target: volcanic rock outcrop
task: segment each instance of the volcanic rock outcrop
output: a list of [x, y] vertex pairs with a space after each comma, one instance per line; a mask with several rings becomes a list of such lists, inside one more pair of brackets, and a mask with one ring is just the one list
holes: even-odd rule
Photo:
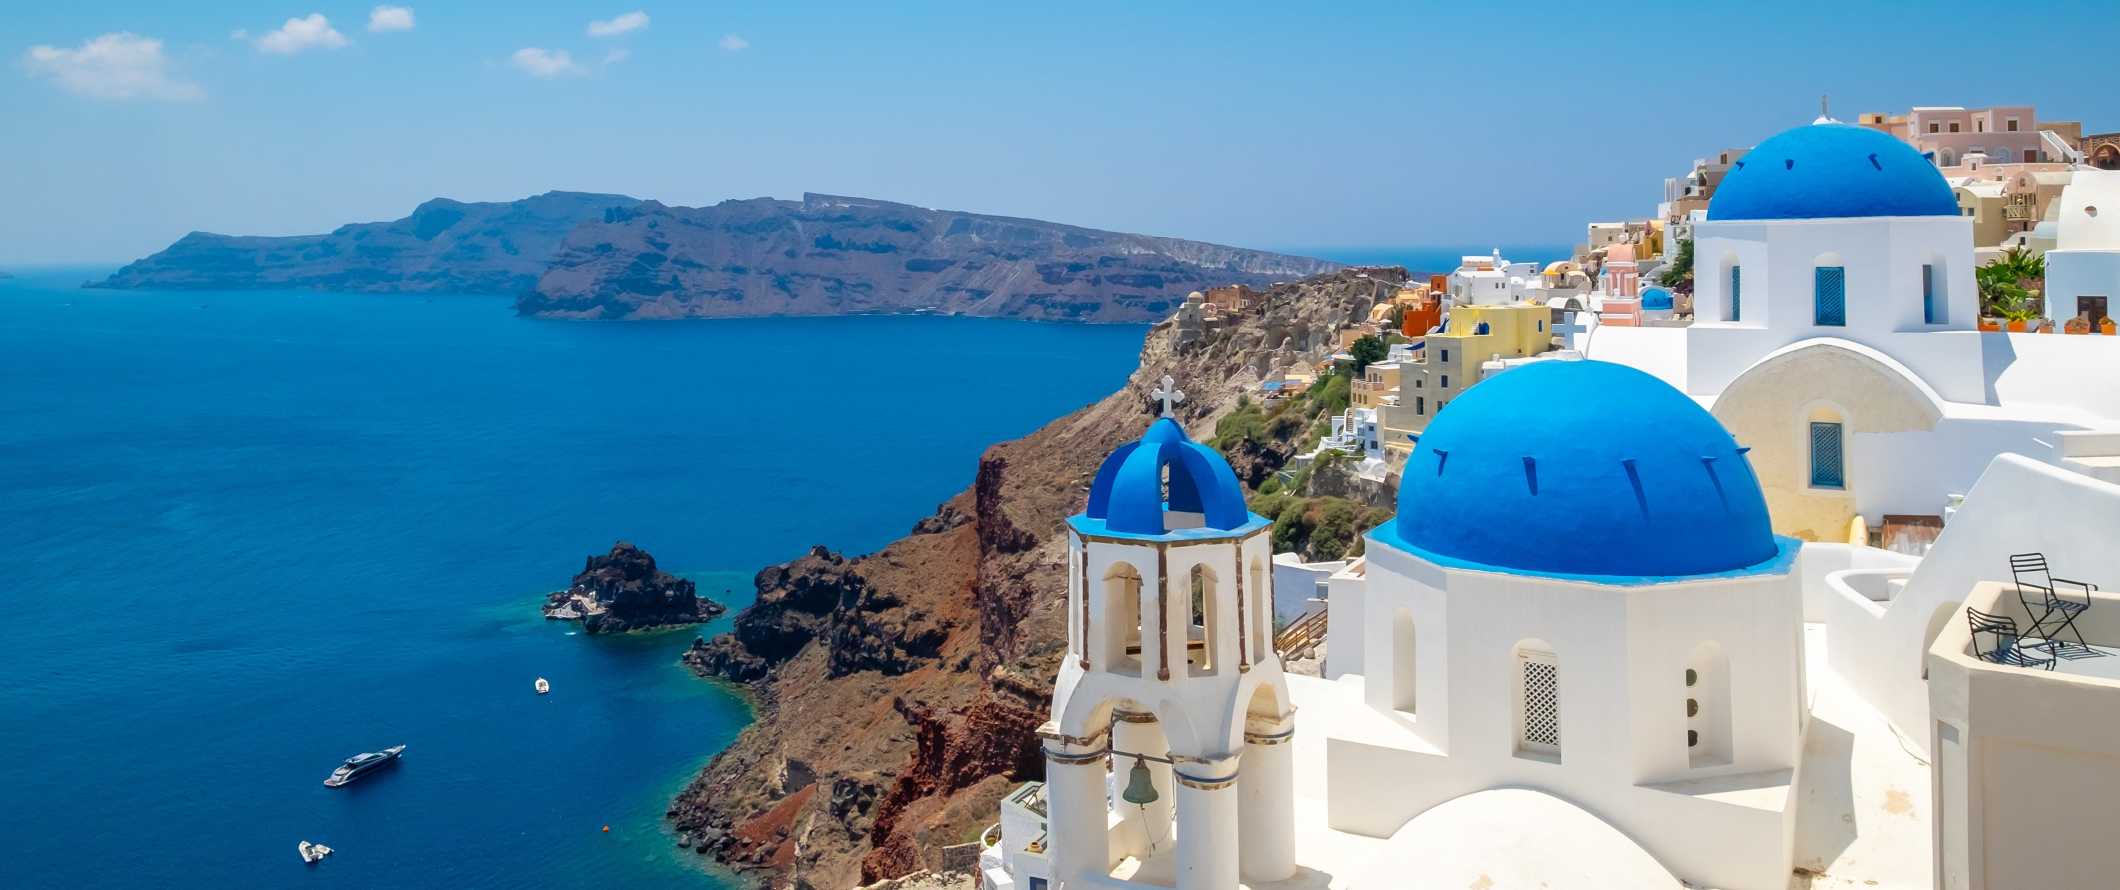
[[628, 542], [619, 541], [607, 555], [587, 557], [585, 569], [574, 577], [569, 588], [550, 594], [542, 612], [548, 619], [581, 621], [585, 634], [612, 633], [700, 623], [724, 613], [725, 606], [697, 595], [694, 582], [660, 571], [650, 553]]

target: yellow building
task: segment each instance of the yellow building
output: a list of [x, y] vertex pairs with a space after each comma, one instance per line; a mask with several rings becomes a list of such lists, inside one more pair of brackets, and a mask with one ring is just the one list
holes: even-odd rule
[[1402, 376], [1401, 365], [1396, 362], [1376, 362], [1368, 365], [1362, 377], [1352, 382], [1350, 388], [1350, 405], [1357, 408], [1378, 408], [1386, 397], [1398, 389]]
[[1482, 364], [1491, 359], [1534, 355], [1550, 349], [1553, 335], [1549, 328], [1552, 310], [1543, 304], [1526, 303], [1503, 305], [1453, 305], [1442, 330], [1426, 335], [1423, 347], [1413, 362], [1400, 362], [1397, 398], [1383, 400], [1378, 407], [1381, 444], [1395, 459], [1402, 459], [1413, 447], [1408, 435], [1419, 433], [1449, 401], [1480, 380]]
[[1965, 181], [1953, 189], [1961, 214], [1973, 220], [1975, 247], [1999, 245], [2008, 235], [2005, 219], [2006, 197], [2001, 183], [1992, 181]]

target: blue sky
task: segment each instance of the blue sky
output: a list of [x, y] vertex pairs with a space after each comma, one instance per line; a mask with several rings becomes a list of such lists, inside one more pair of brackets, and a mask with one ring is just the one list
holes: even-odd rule
[[1928, 104], [2036, 103], [2045, 119], [2080, 119], [2093, 131], [2120, 130], [2120, 91], [2082, 66], [2110, 59], [2120, 19], [2098, 5], [2061, 3], [1947, 14], [1857, 2], [1752, 4], [1730, 13], [1700, 5], [1539, 3], [1485, 11], [1472, 4], [1046, 4], [716, 3], [399, 3], [370, 30], [374, 2], [83, 3], [0, 8], [0, 263], [125, 260], [157, 250], [190, 229], [260, 235], [324, 231], [343, 222], [395, 218], [430, 196], [499, 201], [552, 189], [611, 191], [691, 206], [733, 197], [834, 192], [1262, 247], [1573, 242], [1587, 220], [1649, 214], [1665, 179], [1693, 158], [1810, 120], [1824, 91], [1838, 116]]

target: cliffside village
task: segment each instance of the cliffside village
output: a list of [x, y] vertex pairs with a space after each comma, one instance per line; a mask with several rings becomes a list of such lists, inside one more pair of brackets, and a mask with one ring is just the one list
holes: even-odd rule
[[[1271, 529], [1220, 452], [1192, 440], [1170, 411], [1182, 394], [1165, 380], [1162, 418], [1107, 458], [1068, 528], [1067, 646], [1041, 735], [1046, 777], [1008, 794], [979, 844], [983, 890], [1483, 887], [1976, 888], [2120, 886], [2120, 849], [2107, 840], [2120, 789], [2120, 597], [2120, 441], [2120, 344], [2107, 300], [2120, 293], [2120, 139], [2012, 106], [1819, 119], [1691, 165], [1647, 219], [1592, 224], [1571, 257], [1543, 263], [1481, 255], [1381, 300], [1323, 362], [1285, 346], [1263, 361], [1256, 399], [1288, 399], [1342, 368], [1358, 368], [1348, 407], [1297, 465], [1337, 451], [1397, 489], [1397, 517], [1365, 533], [1361, 556], [1321, 564], [1273, 553]], [[1262, 310], [1260, 291], [1234, 286], [1193, 294], [1169, 333], [1181, 342]], [[1315, 676], [1284, 665], [1316, 653]]]

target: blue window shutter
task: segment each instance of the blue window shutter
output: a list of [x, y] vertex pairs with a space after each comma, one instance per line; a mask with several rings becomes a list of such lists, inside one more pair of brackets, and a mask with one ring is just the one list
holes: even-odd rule
[[1821, 266], [1814, 269], [1814, 324], [1820, 326], [1845, 326], [1845, 267], [1836, 266], [1830, 267]]
[[1730, 276], [1729, 311], [1728, 321], [1741, 321], [1741, 267], [1733, 265]]
[[1812, 487], [1839, 489], [1844, 487], [1843, 441], [1842, 424], [1833, 422], [1811, 422], [1810, 427], [1811, 474], [1810, 483]]
[[1934, 280], [1935, 266], [1931, 264], [1923, 264], [1922, 269], [1922, 288], [1924, 315], [1924, 324], [1936, 324]]

